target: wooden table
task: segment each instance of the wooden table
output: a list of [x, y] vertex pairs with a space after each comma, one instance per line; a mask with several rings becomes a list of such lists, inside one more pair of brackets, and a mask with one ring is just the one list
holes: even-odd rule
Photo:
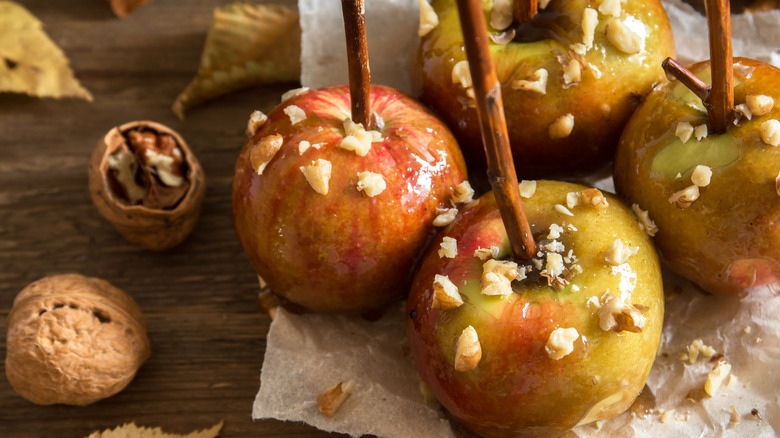
[[[131, 294], [144, 309], [153, 353], [128, 387], [117, 395], [87, 407], [37, 406], [19, 397], [11, 388], [0, 363], [0, 437], [83, 437], [94, 431], [133, 421], [140, 425], [160, 426], [169, 432], [184, 433], [225, 420], [222, 437], [329, 436], [305, 425], [272, 421], [251, 421], [252, 402], [258, 387], [270, 318], [256, 309], [257, 279], [234, 233], [231, 220], [231, 183], [234, 164], [243, 141], [247, 118], [254, 108], [267, 112], [278, 102], [281, 93], [298, 85], [284, 84], [235, 93], [193, 109], [181, 123], [170, 110], [171, 104], [195, 74], [213, 8], [231, 0], [154, 0], [123, 21], [115, 18], [103, 0], [58, 1], [24, 0], [20, 2], [41, 20], [51, 38], [64, 50], [83, 85], [93, 93], [96, 101], [37, 99], [20, 95], [0, 94], [0, 348], [5, 358], [6, 320], [15, 295], [27, 284], [46, 275], [73, 272], [104, 278]], [[126, 241], [96, 212], [87, 190], [87, 162], [98, 138], [114, 125], [145, 118], [170, 125], [184, 136], [202, 163], [207, 177], [207, 192], [202, 214], [194, 232], [184, 244], [163, 254], [144, 251]], [[275, 1], [295, 8], [295, 0]]]

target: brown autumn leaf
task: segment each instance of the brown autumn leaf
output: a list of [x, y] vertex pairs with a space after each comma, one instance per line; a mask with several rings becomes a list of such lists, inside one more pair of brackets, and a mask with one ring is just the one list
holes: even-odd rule
[[223, 426], [223, 421], [220, 422], [209, 428], [195, 431], [185, 435], [167, 433], [162, 431], [160, 427], [154, 428], [140, 427], [132, 423], [125, 424], [112, 429], [107, 429], [103, 431], [95, 431], [86, 438], [213, 438], [218, 436]]
[[278, 5], [255, 5], [244, 3], [235, 3], [214, 10], [214, 14], [204, 47], [197, 75], [181, 94], [177, 97], [172, 109], [182, 120], [187, 109], [202, 102], [239, 89], [269, 83], [298, 81], [300, 76], [300, 29], [297, 12]]
[[115, 15], [120, 18], [124, 18], [130, 14], [136, 9], [144, 5], [150, 1], [148, 0], [107, 0], [110, 4], [112, 10]]
[[32, 96], [57, 98], [68, 97], [76, 97], [92, 101], [92, 95], [75, 79], [68, 60], [62, 51], [43, 31], [41, 22], [23, 7], [16, 3], [8, 1], [0, 1], [0, 92], [24, 93]]

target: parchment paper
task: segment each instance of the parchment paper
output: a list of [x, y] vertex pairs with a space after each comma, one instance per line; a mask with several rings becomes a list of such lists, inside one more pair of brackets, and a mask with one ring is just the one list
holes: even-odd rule
[[[579, 427], [570, 435], [584, 437], [672, 437], [685, 436], [730, 437], [777, 437], [780, 426], [780, 298], [767, 287], [755, 289], [744, 298], [707, 296], [684, 280], [666, 272], [664, 281], [667, 297], [662, 345], [644, 392], [631, 410], [607, 422]], [[305, 422], [321, 429], [359, 436], [367, 433], [387, 438], [426, 437], [455, 437], [437, 404], [423, 402], [414, 368], [404, 349], [405, 337], [401, 306], [391, 308], [379, 322], [371, 323], [359, 318], [312, 315], [298, 316], [280, 310], [271, 326], [261, 376], [261, 384], [253, 408], [252, 417]], [[345, 63], [322, 49], [324, 44], [345, 51], [339, 2], [300, 1], [303, 32], [303, 84], [311, 87], [347, 82]], [[780, 12], [774, 11], [753, 16], [736, 16], [732, 18], [734, 56], [748, 56], [780, 65]], [[679, 0], [664, 1], [674, 29], [679, 60], [684, 64], [709, 58], [705, 19]], [[694, 339], [700, 339], [731, 363], [735, 382], [721, 387], [714, 397], [693, 402], [685, 397], [701, 389], [714, 364], [701, 356], [693, 365], [679, 359]], [[355, 380], [354, 393], [331, 419], [317, 412], [316, 398], [322, 390], [345, 380]], [[396, 0], [389, 11], [378, 14], [394, 31], [404, 23], [414, 23], [405, 33], [416, 36], [417, 2], [405, 2], [403, 9]], [[383, 63], [397, 69], [381, 73], [372, 47], [372, 73], [378, 82], [389, 83], [408, 92], [412, 90], [380, 77], [408, 77], [408, 52]], [[371, 22], [371, 9], [382, 3], [367, 1], [368, 29], [375, 25]], [[740, 422], [730, 425], [729, 406], [736, 408]], [[665, 423], [661, 422], [662, 412], [676, 410]], [[597, 183], [600, 188], [611, 189], [611, 179]], [[314, 83], [313, 78], [328, 77], [326, 81]], [[342, 76], [330, 75], [343, 68]]]

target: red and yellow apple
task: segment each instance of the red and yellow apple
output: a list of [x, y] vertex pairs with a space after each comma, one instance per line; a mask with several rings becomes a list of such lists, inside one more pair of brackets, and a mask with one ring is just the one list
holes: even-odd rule
[[[604, 167], [612, 159], [622, 128], [643, 96], [649, 92], [653, 84], [665, 78], [660, 62], [674, 54], [672, 30], [659, 0], [605, 0], [599, 3], [582, 0], [553, 0], [530, 21], [514, 29], [495, 29], [511, 22], [511, 17], [502, 24], [496, 24], [491, 1], [484, 1], [484, 11], [491, 36], [491, 54], [502, 89], [504, 107], [514, 159], [519, 174], [527, 177], [572, 176]], [[435, 109], [453, 130], [469, 163], [485, 163], [480, 134], [455, 0], [433, 0], [432, 5], [439, 21], [422, 38], [419, 55], [422, 72], [423, 92], [421, 100]]]
[[314, 90], [299, 90], [266, 116], [257, 111], [250, 120], [249, 137], [237, 161], [233, 185], [233, 218], [235, 230], [254, 268], [275, 294], [311, 311], [326, 313], [360, 313], [378, 309], [392, 301], [403, 298], [410, 282], [413, 263], [433, 231], [437, 208], [448, 207], [455, 187], [467, 179], [465, 164], [456, 142], [449, 130], [425, 108], [400, 92], [381, 86], [371, 86], [370, 110], [376, 119], [376, 131], [367, 131], [351, 122], [349, 87], [343, 86]]
[[[647, 211], [658, 228], [654, 241], [665, 265], [712, 293], [739, 294], [751, 287], [776, 282], [780, 271], [780, 167], [780, 110], [774, 103], [779, 100], [780, 70], [767, 64], [743, 58], [734, 58], [734, 97], [737, 121], [722, 134], [707, 133], [708, 115], [700, 100], [681, 83], [668, 81], [654, 88], [629, 122], [621, 138], [614, 165], [616, 191], [630, 204]], [[707, 83], [712, 82], [708, 61], [693, 65], [690, 70]]]
[[[407, 332], [419, 374], [446, 409], [470, 431], [484, 437], [555, 436], [577, 425], [613, 417], [627, 409], [642, 390], [659, 346], [663, 317], [663, 295], [658, 257], [635, 215], [615, 197], [575, 184], [539, 180], [534, 193], [524, 201], [526, 213], [540, 250], [534, 260], [514, 266], [508, 238], [491, 191], [465, 207], [428, 250], [415, 277], [408, 302]], [[531, 182], [522, 182], [524, 196], [529, 196]]]

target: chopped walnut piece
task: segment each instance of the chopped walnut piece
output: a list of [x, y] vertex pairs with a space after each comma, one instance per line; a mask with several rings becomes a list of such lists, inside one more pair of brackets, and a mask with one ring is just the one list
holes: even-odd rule
[[700, 353], [704, 357], [711, 357], [716, 353], [713, 347], [704, 344], [702, 339], [695, 339], [687, 348], [687, 355], [681, 356], [685, 359], [691, 364], [695, 363], [698, 358]]
[[731, 425], [735, 425], [739, 423], [741, 419], [741, 416], [733, 405], [729, 405], [730, 420], [729, 422]]
[[553, 208], [556, 212], [569, 216], [573, 217], [574, 215], [568, 208], [560, 204], [555, 204]]
[[643, 39], [642, 35], [635, 32], [623, 22], [619, 20], [616, 20], [609, 23], [606, 27], [606, 35], [609, 42], [619, 50], [627, 54], [633, 54], [637, 53], [642, 49]]
[[621, 15], [621, 0], [602, 0], [600, 6], [599, 4], [598, 11], [603, 15], [615, 17], [619, 18]]
[[639, 205], [634, 203], [631, 208], [634, 213], [638, 219], [640, 229], [644, 231], [648, 236], [653, 237], [659, 230], [657, 226], [654, 221], [650, 218], [648, 211], [641, 209]]
[[699, 187], [695, 185], [692, 185], [684, 189], [674, 193], [669, 199], [669, 202], [675, 205], [679, 208], [684, 209], [689, 207], [699, 198], [700, 194]]
[[307, 117], [303, 109], [295, 105], [290, 105], [285, 107], [283, 111], [288, 116], [290, 120], [292, 125], [294, 125], [306, 119]]
[[329, 190], [329, 181], [331, 176], [332, 168], [330, 161], [319, 159], [306, 166], [301, 166], [300, 169], [312, 189], [323, 195], [327, 195]]
[[689, 140], [693, 134], [694, 130], [693, 126], [689, 122], [678, 122], [675, 129], [675, 136], [677, 136], [683, 144]]
[[576, 328], [556, 328], [550, 335], [544, 349], [549, 357], [554, 360], [558, 360], [572, 353], [574, 348], [573, 343], [579, 338], [579, 334]]
[[752, 113], [746, 104], [741, 104], [735, 105], [734, 110], [735, 114], [734, 125], [738, 124], [743, 116], [749, 120], [753, 119], [752, 118]]
[[288, 100], [299, 95], [309, 91], [309, 87], [300, 87], [302, 88], [297, 88], [289, 90], [281, 95], [281, 103], [283, 103]]
[[751, 113], [756, 116], [761, 116], [766, 114], [770, 112], [774, 107], [775, 102], [773, 98], [769, 96], [763, 95], [746, 95], [746, 104]]
[[491, 258], [494, 259], [498, 258], [501, 249], [497, 246], [492, 246], [489, 248], [479, 248], [474, 252], [474, 256], [478, 258], [483, 261], [485, 261]]
[[717, 392], [725, 378], [728, 376], [731, 370], [731, 364], [724, 361], [719, 361], [711, 372], [708, 373], [704, 388], [705, 392], [711, 397]]
[[476, 330], [471, 326], [467, 326], [462, 332], [458, 339], [456, 349], [454, 366], [456, 371], [468, 371], [476, 368], [480, 361], [482, 356], [482, 350]]
[[456, 285], [450, 280], [448, 276], [437, 275], [434, 276], [433, 289], [433, 294], [431, 308], [446, 310], [456, 308], [463, 304], [463, 301]]
[[426, 35], [440, 23], [437, 15], [430, 3], [426, 0], [418, 0], [420, 12], [419, 19], [418, 36], [422, 37]]
[[452, 83], [460, 84], [462, 88], [467, 89], [472, 88], [472, 80], [468, 63], [465, 59], [456, 63], [453, 67], [451, 75]]
[[301, 155], [307, 150], [311, 147], [311, 146], [310, 142], [303, 140], [304, 141], [300, 141], [298, 145], [298, 149], [299, 155]]
[[533, 180], [522, 180], [518, 186], [521, 197], [526, 198], [531, 198], [535, 194], [537, 186], [537, 181]]
[[775, 180], [775, 186], [776, 192], [780, 197], [780, 173], [778, 173], [778, 175]]
[[574, 125], [574, 116], [569, 113], [568, 114], [561, 116], [548, 126], [548, 132], [550, 139], [560, 139], [568, 137], [571, 133], [573, 129]]
[[493, 259], [489, 259], [483, 265], [483, 273], [481, 279], [481, 294], [486, 295], [493, 296], [497, 295], [504, 296], [510, 295], [513, 291], [511, 285], [511, 281], [515, 279], [517, 275], [517, 263], [509, 261], [500, 261]]
[[258, 175], [262, 175], [264, 170], [267, 165], [280, 149], [283, 144], [283, 137], [279, 134], [273, 134], [264, 137], [253, 147], [250, 153], [250, 161], [255, 171]]
[[535, 92], [541, 94], [546, 94], [546, 87], [548, 79], [548, 71], [543, 68], [539, 68], [527, 79], [520, 79], [512, 81], [511, 86], [512, 90], [522, 90]]
[[538, 0], [538, 4], [537, 6], [539, 10], [543, 10], [547, 7], [551, 0]]
[[697, 140], [698, 141], [702, 141], [702, 139], [706, 138], [708, 134], [708, 129], [706, 123], [704, 123], [699, 125], [694, 128], [694, 136]]
[[442, 227], [450, 224], [455, 218], [457, 216], [458, 210], [457, 208], [448, 208], [444, 209], [437, 209], [437, 215], [433, 221], [433, 225], [437, 227]]
[[564, 228], [557, 224], [552, 224], [550, 225], [549, 230], [549, 234], [547, 235], [547, 239], [558, 239], [564, 231]]
[[598, 312], [600, 328], [605, 331], [612, 331], [616, 332], [627, 331], [637, 333], [641, 333], [646, 323], [646, 319], [643, 315], [649, 308], [639, 305], [633, 305], [626, 302], [623, 297], [617, 297], [611, 296], [607, 291], [601, 299], [601, 306]]
[[764, 143], [772, 146], [776, 146], [780, 145], [780, 121], [773, 119], [771, 119], [764, 122], [760, 125], [760, 134], [761, 138]]
[[697, 186], [701, 187], [705, 187], [710, 184], [712, 175], [712, 171], [710, 167], [702, 165], [697, 165], [694, 169], [692, 173], [691, 178], [692, 182]]
[[513, 6], [511, 0], [494, 0], [490, 16], [490, 26], [497, 30], [504, 30], [512, 24], [513, 18]]
[[456, 204], [462, 204], [471, 202], [473, 199], [474, 193], [473, 189], [468, 181], [463, 181], [454, 188], [452, 197], [452, 201]]
[[585, 205], [597, 206], [601, 204], [608, 207], [608, 202], [606, 198], [600, 190], [596, 188], [590, 188], [582, 190], [581, 195], [581, 199]]
[[571, 58], [563, 67], [563, 76], [562, 76], [564, 85], [569, 85], [577, 83], [581, 80], [582, 65], [576, 58]]
[[325, 390], [318, 396], [317, 401], [318, 408], [320, 412], [328, 416], [333, 416], [343, 403], [349, 396], [352, 392], [355, 383], [351, 380], [346, 382], [340, 382], [336, 385]]
[[578, 206], [580, 202], [581, 196], [582, 195], [578, 192], [568, 192], [566, 196], [566, 207], [571, 210]]
[[457, 240], [451, 237], [445, 236], [440, 244], [440, 248], [438, 252], [439, 257], [454, 258], [457, 256]]
[[617, 266], [627, 262], [630, 256], [634, 255], [639, 251], [639, 247], [627, 247], [621, 239], [615, 239], [612, 243], [610, 248], [606, 252], [605, 260], [610, 264], [614, 266]]
[[386, 183], [383, 176], [380, 174], [368, 171], [364, 171], [357, 174], [358, 180], [356, 184], [357, 191], [362, 191], [367, 197], [373, 197], [382, 193], [386, 188]]
[[596, 26], [598, 25], [598, 12], [594, 9], [589, 7], [584, 9], [581, 23], [581, 27], [583, 32], [583, 43], [588, 50], [593, 47]]
[[667, 423], [670, 421], [675, 419], [676, 410], [675, 409], [671, 409], [664, 412], [661, 417], [660, 420], [661, 423]]
[[561, 254], [552, 252], [546, 253], [546, 261], [544, 270], [542, 272], [543, 276], [545, 274], [551, 278], [559, 276], [563, 274], [564, 267], [563, 258]]
[[253, 136], [259, 129], [267, 123], [268, 118], [263, 112], [255, 110], [251, 114], [247, 124], [246, 135], [249, 137]]
[[339, 142], [339, 147], [350, 151], [354, 151], [357, 155], [362, 157], [366, 155], [370, 149], [371, 144], [364, 141], [362, 141], [355, 136], [349, 135], [344, 137], [340, 143]]

